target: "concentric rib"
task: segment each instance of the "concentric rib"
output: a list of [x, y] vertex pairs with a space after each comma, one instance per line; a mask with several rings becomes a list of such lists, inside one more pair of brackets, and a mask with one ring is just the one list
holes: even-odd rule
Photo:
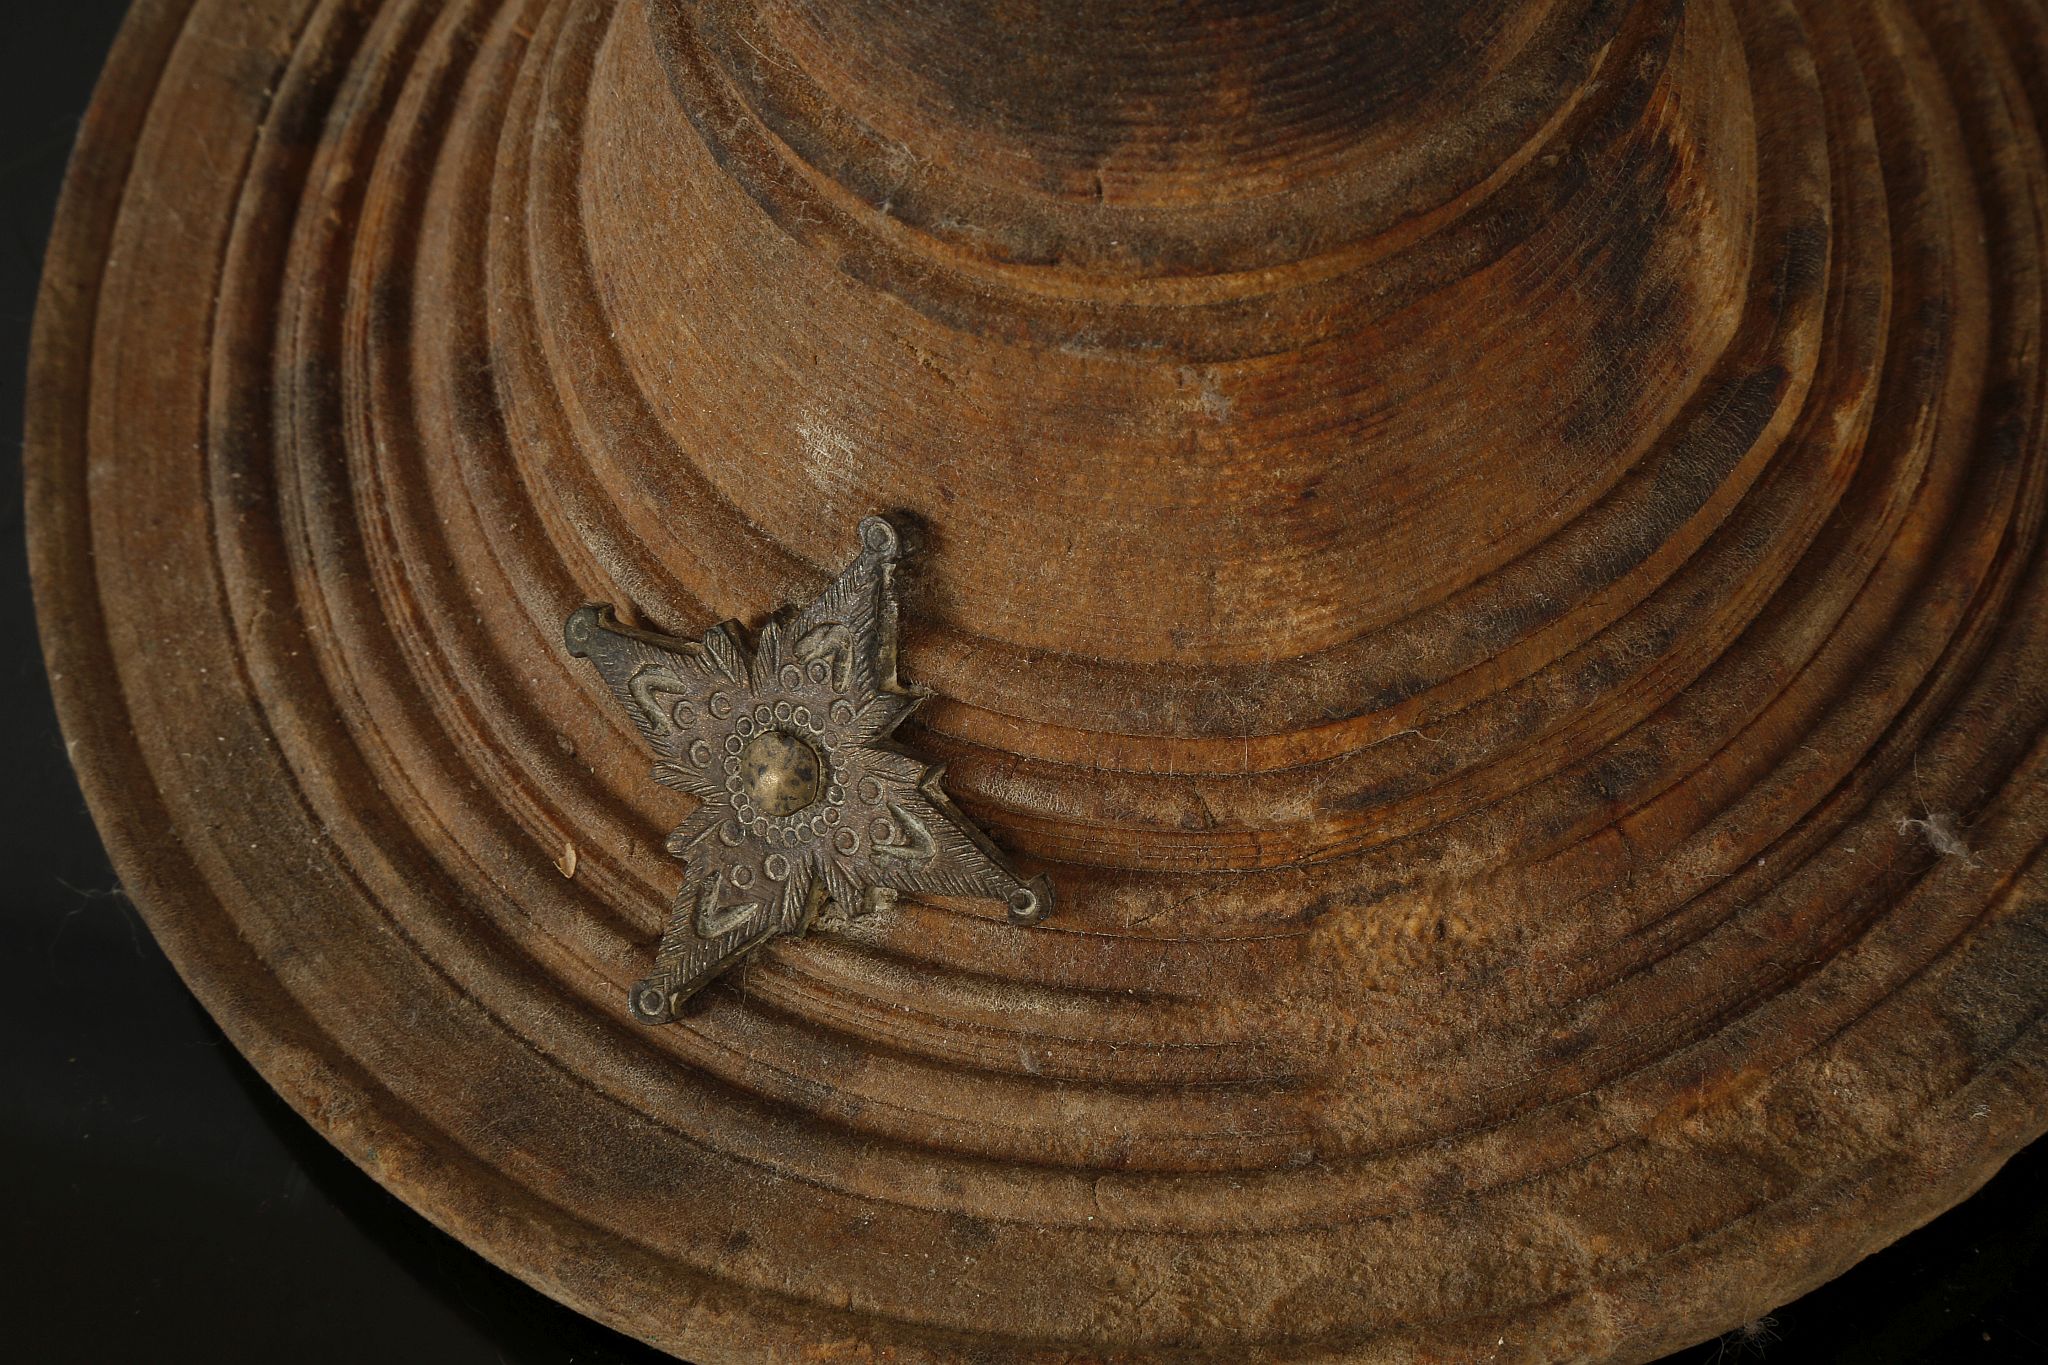
[[[1471, 98], [1470, 80], [1522, 51], [1546, 12], [1452, 7], [1415, 19], [1419, 33], [1374, 27], [1367, 7], [1308, 11], [1299, 23], [1249, 5], [1181, 18], [1133, 13], [1089, 15], [1081, 8], [1046, 26], [921, 28], [898, 6], [829, 8], [811, 5], [755, 15], [736, 5], [697, 18], [759, 111], [778, 80], [793, 90], [772, 103], [852, 123], [867, 140], [900, 144], [916, 135], [918, 107], [984, 125], [959, 129], [960, 142], [941, 158], [942, 173], [973, 177], [1036, 163], [1031, 183], [1045, 193], [1086, 200], [1115, 185], [1118, 203], [1161, 203], [1255, 195], [1288, 188], [1288, 175], [1325, 180], [1342, 165], [1398, 148], [1399, 134], [1359, 137], [1360, 95], [1397, 114], [1420, 95], [1488, 110], [1492, 102]], [[1071, 83], [1048, 107], [1023, 106], [1002, 79], [1002, 66], [1022, 58], [1047, 78]], [[1091, 17], [1100, 47], [1066, 51], [1066, 62], [1020, 53], [1021, 44], [1057, 42], [1062, 30]], [[1230, 67], [1240, 68], [1267, 115], [1263, 127], [1215, 108], [1230, 96]], [[793, 120], [764, 118], [787, 145], [805, 140]], [[1175, 113], [1159, 113], [1154, 102], [1185, 101]], [[1303, 60], [1303, 51], [1327, 53], [1332, 63]], [[973, 16], [991, 26], [1011, 16]], [[1011, 167], [988, 164], [1008, 152]], [[1075, 109], [1091, 98], [1105, 107]], [[1387, 59], [1413, 56], [1412, 67]]]
[[[1283, 202], [1268, 193], [1261, 207], [1303, 217], [1260, 236], [1227, 185], [1208, 175], [1201, 195], [1178, 194], [1157, 205], [1126, 205], [1138, 183], [1109, 162], [1151, 135], [1137, 119], [1094, 149], [1097, 159], [1068, 190], [1030, 182], [1047, 164], [1013, 144], [992, 153], [946, 142], [989, 111], [971, 96], [927, 109], [915, 152], [893, 130], [862, 127], [848, 88], [823, 98], [805, 61], [831, 61], [800, 33], [831, 13], [814, 6], [800, 19], [754, 21], [738, 6], [691, 7], [653, 5], [659, 55], [678, 98], [721, 163], [770, 214], [883, 289], [911, 284], [921, 304], [956, 322], [1001, 311], [1001, 328], [1031, 327], [1048, 297], [1082, 297], [1107, 306], [1107, 326], [1182, 328], [1171, 308], [1232, 299], [1284, 275], [1345, 269], [1464, 197], [1495, 168], [1515, 162], [1558, 112], [1601, 90], [1602, 64], [1628, 10], [1612, 4], [1525, 8], [1502, 22], [1503, 71], [1488, 72], [1480, 55], [1406, 34], [1407, 56], [1452, 63], [1431, 91], [1394, 117], [1428, 125], [1433, 157], [1391, 125], [1345, 155], [1378, 171], [1295, 177]], [[888, 39], [891, 23], [863, 24], [850, 12], [830, 18], [841, 51]], [[975, 287], [931, 289], [923, 258], [938, 254]], [[1211, 14], [1152, 15], [1154, 41], [1172, 25], [1214, 22]], [[1492, 75], [1498, 99], [1459, 99], [1463, 86]], [[961, 76], [966, 64], [911, 73], [912, 85]], [[1143, 100], [1112, 82], [1089, 91], [1096, 98]], [[1277, 88], [1313, 63], [1298, 61], [1270, 72]], [[1184, 122], [1170, 131], [1182, 149], [1202, 141]], [[1114, 42], [1098, 38], [1093, 56], [1113, 60]], [[1354, 87], [1345, 105], [1354, 116], [1368, 106]], [[1448, 5], [1422, 20], [1440, 23], [1454, 14]], [[797, 39], [803, 51], [779, 51], [784, 37]], [[1388, 24], [1353, 10], [1383, 34]], [[1265, 172], [1244, 161], [1254, 184]], [[1296, 42], [1303, 25], [1282, 23]], [[1670, 17], [1666, 6], [1645, 27]], [[1000, 303], [975, 300], [993, 290]]]
[[[1208, 282], [1238, 289], [1259, 266], [1301, 269], [1306, 253], [1355, 256], [1376, 246], [1392, 224], [1422, 217], [1475, 187], [1429, 183], [1436, 176], [1484, 173], [1516, 160], [1537, 128], [1589, 88], [1617, 10], [1557, 13], [1533, 6], [1503, 13], [1372, 14], [1366, 6], [1336, 8], [1299, 24], [1261, 14], [1149, 15], [1137, 26], [1098, 11], [1087, 15], [1095, 41], [1037, 65], [1047, 79], [1072, 81], [1070, 95], [1022, 111], [998, 88], [1018, 42], [1044, 42], [1065, 27], [1059, 21], [996, 34], [968, 22], [936, 29], [886, 12], [812, 6], [751, 16], [739, 5], [698, 11], [674, 37], [696, 60], [664, 55], [672, 71], [714, 64], [752, 115], [812, 173], [919, 232], [947, 240], [970, 268], [1029, 264], [1040, 288], [1077, 285], [1107, 295], [1126, 273], [1161, 291]], [[1228, 67], [1253, 68], [1263, 117], [1256, 123], [1211, 107], [1167, 113], [1162, 105], [1180, 99], [1219, 104], [1231, 98]], [[1434, 73], [1405, 90], [1364, 80], [1343, 62], [1404, 57]], [[1245, 199], [1275, 199], [1290, 228], [1250, 242]], [[1120, 259], [1117, 246], [1149, 240], [1169, 221], [1178, 252]], [[1418, 125], [1457, 155], [1420, 156], [1415, 146]], [[967, 50], [950, 59], [896, 47], [936, 41]], [[1216, 60], [1215, 40], [1230, 54], [1202, 80], [1193, 69]], [[1338, 60], [1318, 63], [1303, 52], [1319, 48]], [[714, 121], [704, 121], [713, 143], [725, 140]], [[1029, 119], [1049, 111], [1056, 122], [1031, 126]], [[1360, 126], [1378, 114], [1391, 126]]]

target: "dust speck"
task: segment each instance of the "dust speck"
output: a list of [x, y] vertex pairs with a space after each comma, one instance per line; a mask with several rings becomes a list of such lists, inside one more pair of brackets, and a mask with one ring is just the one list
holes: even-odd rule
[[1902, 833], [1918, 832], [1944, 857], [1960, 858], [1969, 866], [1978, 866], [1979, 862], [1960, 832], [1953, 814], [1941, 811], [1930, 811], [1925, 818], [1907, 817], [1899, 819], [1898, 828]]

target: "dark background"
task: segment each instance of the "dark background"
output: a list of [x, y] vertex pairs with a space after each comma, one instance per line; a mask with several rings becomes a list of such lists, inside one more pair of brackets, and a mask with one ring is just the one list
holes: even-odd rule
[[[0, 702], [13, 723], [0, 727], [0, 841], [6, 874], [0, 914], [0, 1358], [30, 1362], [413, 1362], [447, 1365], [615, 1365], [668, 1359], [584, 1320], [498, 1271], [412, 1214], [317, 1137], [236, 1054], [178, 980], [110, 871], [69, 769], [45, 686], [23, 556], [20, 480], [10, 469], [0, 514]], [[2048, 1142], [2023, 1153], [1971, 1201], [1758, 1325], [1671, 1358], [1675, 1361], [2048, 1362]], [[0, 0], [0, 433], [18, 451], [27, 343], [41, 254], [71, 141], [124, 0]]]

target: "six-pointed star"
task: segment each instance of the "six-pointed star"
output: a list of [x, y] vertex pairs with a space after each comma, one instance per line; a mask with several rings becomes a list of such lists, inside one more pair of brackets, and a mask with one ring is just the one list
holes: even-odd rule
[[604, 608], [582, 607], [566, 623], [568, 652], [590, 661], [659, 756], [654, 777], [703, 803], [667, 840], [668, 850], [686, 862], [685, 877], [650, 974], [631, 991], [631, 1009], [643, 1022], [667, 1022], [685, 998], [773, 935], [803, 931], [828, 898], [851, 912], [876, 891], [1004, 899], [1013, 923], [1035, 923], [1052, 909], [1051, 887], [1043, 876], [1026, 883], [940, 790], [941, 773], [887, 739], [923, 698], [896, 677], [895, 606], [891, 577], [902, 548], [889, 522], [872, 516], [860, 523], [861, 553], [814, 602], [768, 621], [750, 653], [739, 624], [726, 621], [695, 642], [627, 629]]

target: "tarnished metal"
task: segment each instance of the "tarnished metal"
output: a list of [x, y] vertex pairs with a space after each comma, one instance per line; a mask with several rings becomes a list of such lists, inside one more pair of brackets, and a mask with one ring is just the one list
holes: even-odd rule
[[623, 627], [607, 607], [583, 606], [569, 617], [564, 636], [570, 654], [591, 661], [658, 756], [655, 779], [702, 802], [666, 842], [687, 868], [651, 973], [631, 992], [631, 1011], [646, 1023], [668, 1022], [686, 998], [774, 936], [804, 932], [829, 900], [851, 914], [893, 893], [1002, 899], [1014, 924], [1033, 924], [1050, 912], [1054, 898], [1047, 878], [1023, 879], [941, 791], [942, 770], [895, 745], [889, 737], [925, 696], [897, 678], [893, 570], [901, 554], [901, 538], [887, 520], [872, 516], [860, 522], [860, 553], [817, 599], [771, 618], [751, 650], [737, 621], [716, 626], [694, 642]]

